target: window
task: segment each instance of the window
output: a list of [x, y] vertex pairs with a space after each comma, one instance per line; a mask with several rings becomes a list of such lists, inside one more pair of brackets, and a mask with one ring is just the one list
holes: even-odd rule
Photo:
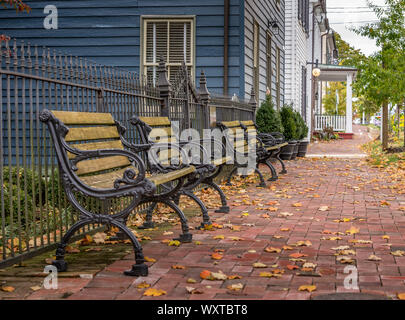
[[256, 20], [255, 22], [254, 20], [254, 32], [253, 37], [254, 41], [253, 46], [253, 68], [254, 86], [256, 98], [257, 101], [259, 101], [259, 75], [260, 77], [259, 67], [260, 63], [259, 62], [259, 50], [260, 40], [259, 35], [260, 37], [259, 30], [259, 25]]
[[266, 46], [266, 85], [269, 90], [271, 95], [272, 87], [272, 41], [271, 34], [269, 33], [267, 33]]
[[281, 106], [281, 52], [280, 48], [277, 48], [276, 55], [276, 93], [277, 109], [279, 110]]
[[309, 0], [298, 0], [298, 18], [301, 23], [302, 27], [304, 28], [306, 33], [309, 33]]
[[194, 52], [194, 29], [193, 25], [194, 21], [191, 19], [144, 19], [143, 50], [143, 74], [147, 76], [147, 80], [152, 83], [156, 84], [158, 76], [157, 71], [159, 63], [160, 57], [163, 57], [167, 64], [169, 79], [172, 80], [184, 61], [191, 75], [193, 78]]

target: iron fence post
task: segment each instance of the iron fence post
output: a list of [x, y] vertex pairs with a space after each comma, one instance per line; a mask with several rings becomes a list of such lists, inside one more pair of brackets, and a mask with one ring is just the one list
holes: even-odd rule
[[252, 120], [255, 121], [256, 119], [255, 120], [256, 115], [257, 103], [255, 94], [255, 90], [253, 86], [252, 87], [251, 92], [251, 96], [249, 102], [250, 107], [251, 105], [252, 111]]
[[200, 80], [199, 95], [199, 99], [200, 99], [203, 110], [204, 118], [204, 128], [208, 130], [211, 126], [210, 108], [209, 104], [210, 100], [210, 94], [207, 88], [207, 84], [206, 77], [204, 71], [202, 71], [201, 74]]
[[160, 60], [158, 70], [158, 82], [157, 86], [159, 90], [160, 96], [161, 99], [162, 97], [161, 108], [160, 113], [162, 117], [169, 117], [170, 111], [170, 103], [171, 89], [171, 85], [168, 79], [167, 72], [166, 64], [163, 57], [161, 57]]

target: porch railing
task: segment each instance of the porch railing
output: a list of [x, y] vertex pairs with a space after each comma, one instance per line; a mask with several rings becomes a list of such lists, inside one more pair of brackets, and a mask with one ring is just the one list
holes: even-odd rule
[[[14, 41], [0, 42], [0, 237], [0, 267], [14, 263], [49, 248], [60, 241], [62, 235], [75, 221], [75, 214], [66, 200], [59, 179], [58, 168], [53, 147], [47, 130], [39, 120], [39, 114], [42, 109], [112, 113], [115, 119], [122, 122], [128, 129], [126, 137], [132, 142], [138, 141], [137, 133], [128, 122], [133, 115], [152, 116], [167, 115], [173, 120], [180, 120], [183, 127], [190, 126], [197, 129], [209, 128], [210, 122], [210, 96], [206, 86], [205, 76], [201, 76], [200, 89], [196, 90], [186, 70], [179, 74], [172, 84], [168, 81], [165, 63], [162, 61], [159, 68], [159, 80], [157, 87], [135, 73], [109, 66], [102, 66], [81, 58], [55, 52], [48, 49]], [[239, 111], [242, 119], [253, 118], [252, 104], [242, 103], [236, 105], [238, 109], [226, 106], [226, 101], [211, 100], [221, 109], [218, 119], [230, 119]], [[102, 205], [90, 202], [91, 205], [104, 210]], [[93, 226], [80, 232], [87, 232], [98, 226]]]
[[345, 132], [346, 130], [346, 116], [336, 115], [315, 115], [315, 131], [322, 131], [326, 128], [332, 128], [336, 132]]

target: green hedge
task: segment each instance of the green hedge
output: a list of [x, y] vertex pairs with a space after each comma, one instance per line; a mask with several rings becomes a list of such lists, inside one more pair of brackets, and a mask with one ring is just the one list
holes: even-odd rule
[[282, 124], [284, 128], [284, 135], [287, 141], [296, 140], [297, 140], [298, 135], [297, 134], [297, 127], [295, 119], [295, 115], [292, 106], [288, 105], [284, 105], [281, 109], [280, 113], [281, 117]]

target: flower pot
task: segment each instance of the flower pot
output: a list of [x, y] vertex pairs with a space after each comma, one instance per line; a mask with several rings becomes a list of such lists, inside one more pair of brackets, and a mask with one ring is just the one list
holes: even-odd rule
[[292, 157], [294, 152], [294, 149], [297, 143], [295, 142], [297, 141], [291, 141], [287, 143], [289, 144], [285, 146], [281, 149], [280, 158], [283, 160], [291, 160]]
[[298, 152], [298, 155], [297, 156], [302, 158], [303, 157], [307, 156], [306, 155], [309, 143], [309, 141], [300, 141]]
[[294, 147], [293, 152], [291, 159], [291, 160], [295, 160], [297, 157], [300, 144], [299, 140], [298, 142], [297, 140], [296, 143]]

